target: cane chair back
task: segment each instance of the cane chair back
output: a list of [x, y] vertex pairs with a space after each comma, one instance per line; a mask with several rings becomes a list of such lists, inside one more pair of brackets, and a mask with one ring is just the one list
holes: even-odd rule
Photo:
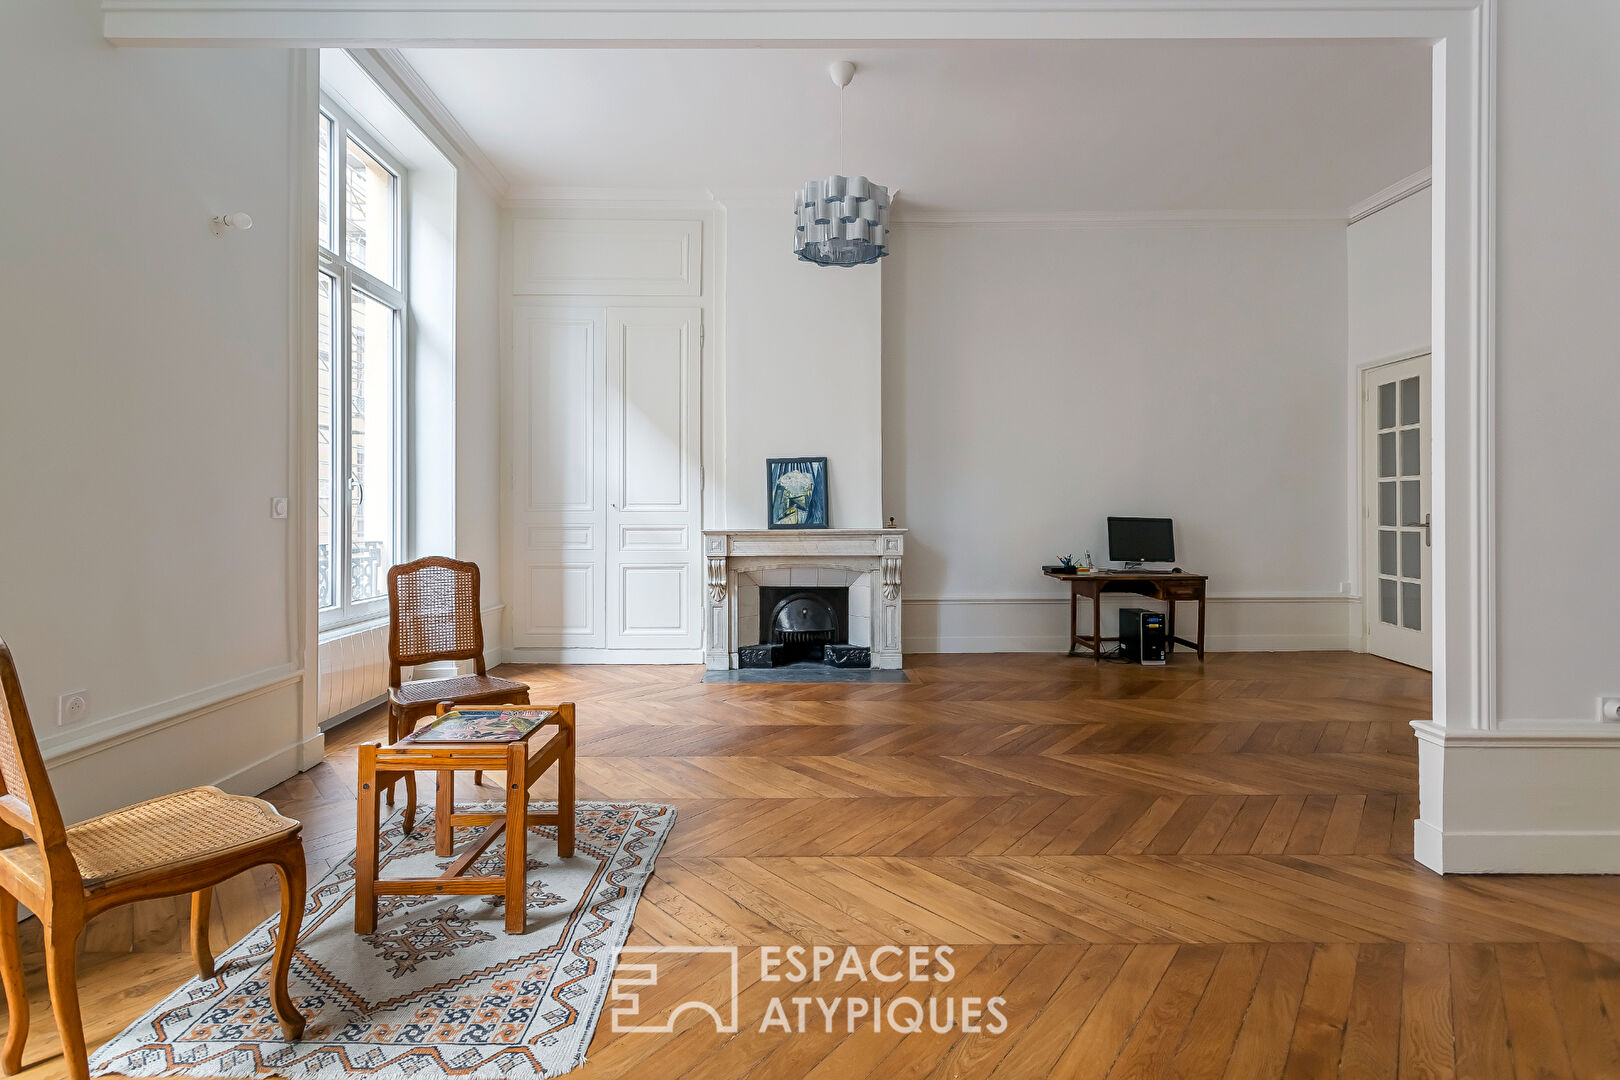
[[444, 661], [475, 660], [477, 675], [485, 675], [484, 644], [480, 608], [480, 573], [477, 564], [432, 555], [392, 567], [387, 574], [390, 610], [390, 687], [401, 687], [401, 667]]
[[4, 641], [0, 639], [0, 848], [13, 848], [28, 838], [38, 846], [47, 868], [67, 870], [73, 867], [73, 858], [66, 844], [66, 831], [30, 719], [11, 651]]

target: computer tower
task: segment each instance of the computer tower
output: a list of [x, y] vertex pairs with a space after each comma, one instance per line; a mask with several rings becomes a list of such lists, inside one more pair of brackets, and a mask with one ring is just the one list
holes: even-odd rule
[[1119, 634], [1121, 653], [1124, 659], [1145, 665], [1164, 665], [1166, 661], [1168, 636], [1166, 618], [1163, 613], [1137, 608], [1124, 608], [1119, 613]]

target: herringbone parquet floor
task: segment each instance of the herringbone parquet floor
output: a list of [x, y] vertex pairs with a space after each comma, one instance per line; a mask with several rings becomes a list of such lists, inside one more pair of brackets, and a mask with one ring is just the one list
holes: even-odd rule
[[[690, 1012], [667, 1034], [613, 1034], [605, 1016], [579, 1077], [830, 1078], [963, 1077], [1620, 1077], [1620, 880], [1600, 878], [1438, 878], [1410, 859], [1416, 796], [1415, 743], [1408, 721], [1428, 714], [1428, 676], [1373, 658], [1347, 654], [1214, 654], [1203, 668], [1184, 656], [1162, 670], [1034, 656], [913, 657], [910, 684], [701, 685], [696, 668], [507, 667], [501, 673], [531, 682], [536, 700], [580, 703], [580, 797], [671, 801], [681, 815], [637, 913], [631, 944], [738, 945], [741, 1032], [728, 1036]], [[90, 1043], [102, 1042], [188, 974], [183, 903], [162, 903], [107, 917], [86, 932], [83, 991]], [[354, 746], [383, 728], [373, 715], [332, 733], [327, 763], [267, 793], [286, 812], [305, 820], [312, 881], [353, 847]], [[947, 983], [761, 979], [761, 949], [793, 945], [861, 948], [951, 945], [954, 977]], [[851, 1023], [847, 999], [1004, 997], [1005, 1032], [901, 1034], [864, 1016]], [[274, 882], [244, 876], [219, 891], [215, 933], [220, 948], [274, 909]], [[647, 1008], [718, 994], [722, 978], [699, 960], [667, 961]], [[61, 1075], [41, 985], [27, 1076]], [[775, 997], [798, 1028], [792, 998], [810, 998], [805, 1035], [761, 1026]], [[817, 1010], [845, 998], [831, 1022]]]

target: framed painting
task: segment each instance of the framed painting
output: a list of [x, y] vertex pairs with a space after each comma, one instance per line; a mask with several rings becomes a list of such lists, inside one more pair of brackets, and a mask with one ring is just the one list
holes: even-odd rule
[[768, 527], [772, 529], [808, 529], [829, 527], [827, 457], [812, 458], [771, 458], [767, 460], [767, 487]]

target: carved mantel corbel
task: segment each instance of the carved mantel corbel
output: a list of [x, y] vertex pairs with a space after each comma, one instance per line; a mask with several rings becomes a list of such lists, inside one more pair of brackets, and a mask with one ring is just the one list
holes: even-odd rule
[[901, 558], [897, 556], [885, 556], [882, 561], [882, 593], [884, 600], [892, 603], [899, 598], [901, 590]]
[[707, 558], [707, 585], [710, 604], [718, 605], [725, 602], [727, 595], [727, 560], [723, 557], [712, 557]]

